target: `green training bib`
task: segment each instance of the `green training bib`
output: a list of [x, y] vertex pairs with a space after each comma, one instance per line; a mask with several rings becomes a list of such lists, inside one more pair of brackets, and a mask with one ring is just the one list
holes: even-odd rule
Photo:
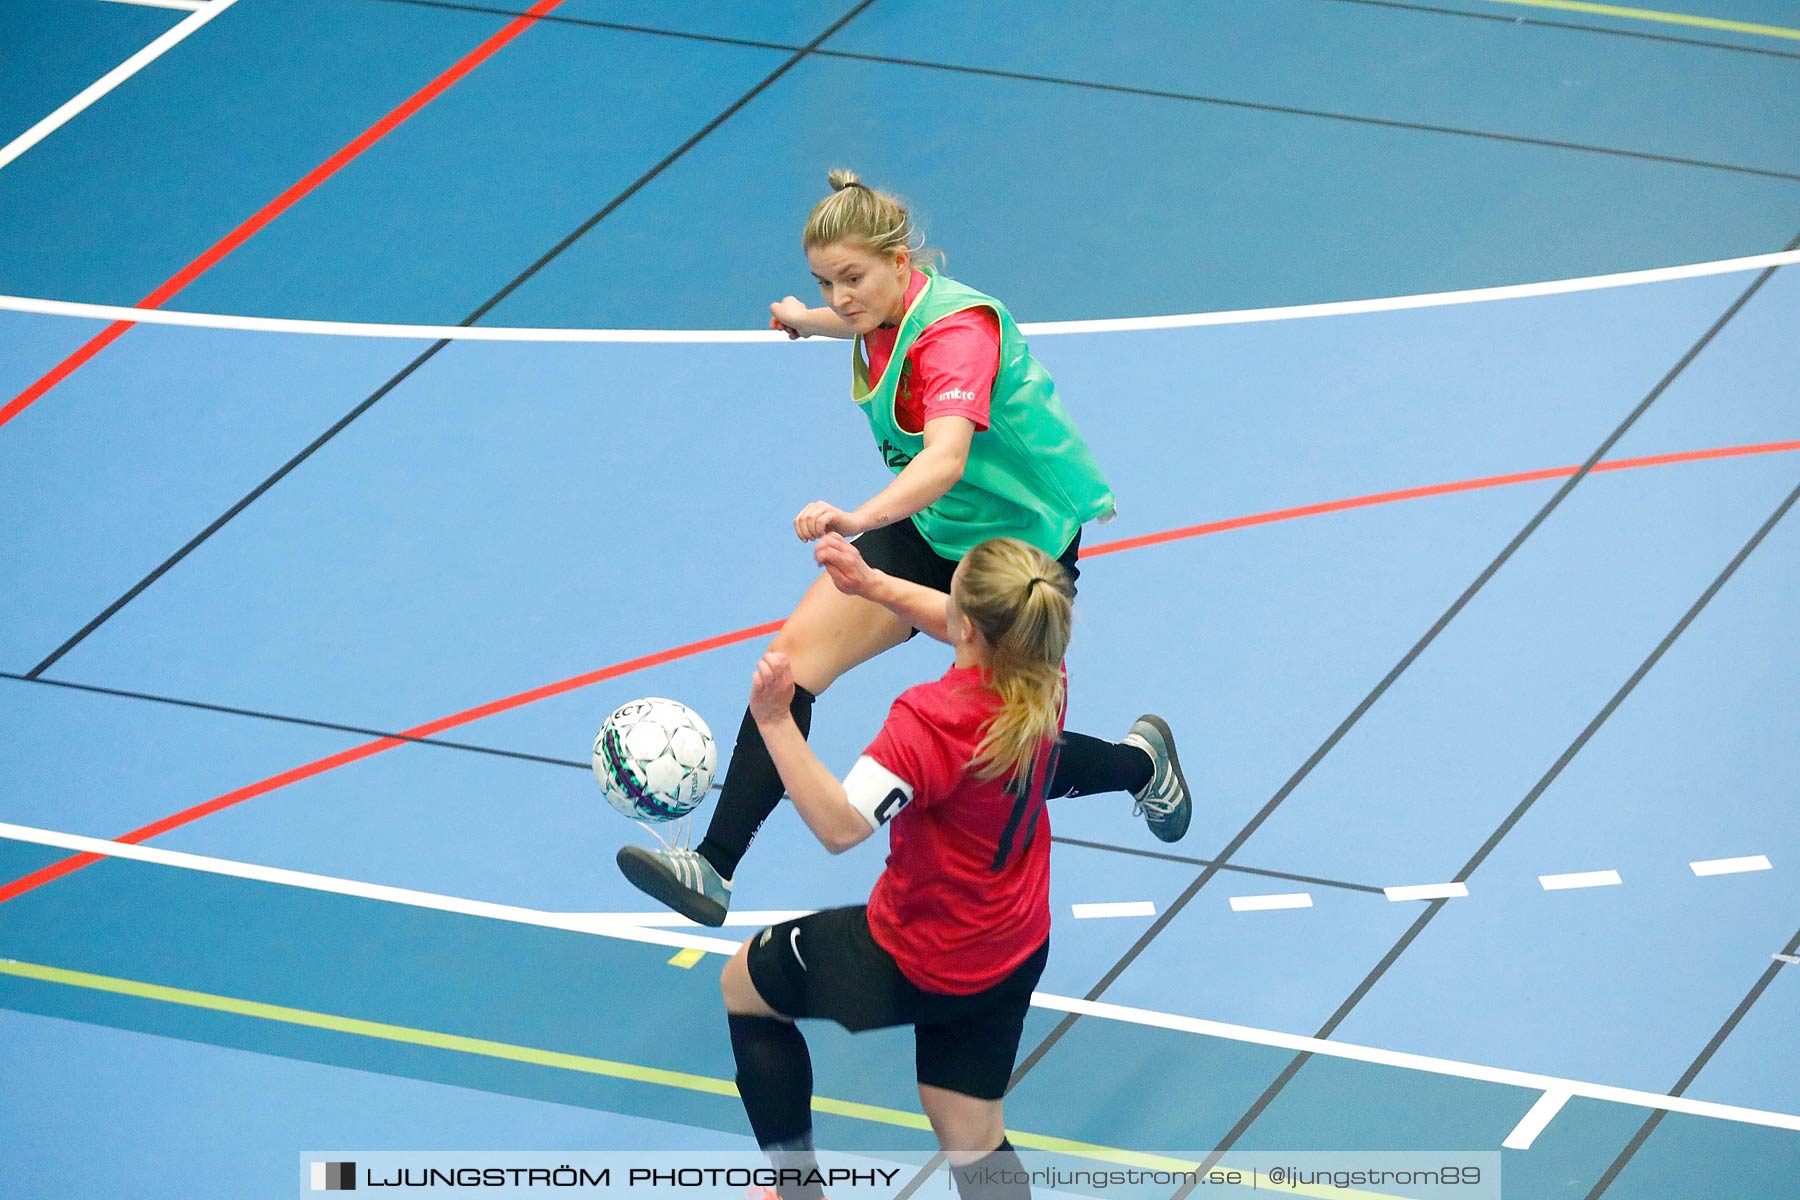
[[996, 536], [1015, 536], [1056, 558], [1086, 521], [1112, 517], [1115, 499], [1092, 454], [1058, 399], [1053, 380], [1032, 354], [1006, 307], [995, 299], [926, 268], [916, 268], [928, 277], [900, 323], [891, 357], [880, 379], [870, 388], [866, 350], [861, 336], [854, 344], [852, 399], [862, 408], [887, 466], [897, 474], [924, 448], [923, 434], [901, 430], [895, 415], [895, 401], [908, 352], [925, 329], [941, 318], [979, 306], [993, 311], [1000, 325], [1000, 362], [991, 397], [989, 427], [974, 434], [963, 476], [945, 495], [911, 519], [936, 553], [958, 561], [980, 542]]

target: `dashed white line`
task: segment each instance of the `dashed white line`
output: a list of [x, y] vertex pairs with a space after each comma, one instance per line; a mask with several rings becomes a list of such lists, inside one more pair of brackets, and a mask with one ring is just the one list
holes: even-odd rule
[[1078, 903], [1072, 905], [1072, 915], [1078, 919], [1112, 918], [1121, 917], [1152, 917], [1156, 915], [1155, 904], [1150, 901], [1136, 901], [1134, 902]]
[[1758, 871], [1772, 870], [1772, 864], [1765, 855], [1696, 861], [1688, 863], [1695, 876], [1704, 877]]
[[1392, 902], [1397, 902], [1467, 897], [1469, 893], [1466, 884], [1458, 882], [1387, 887], [1383, 889], [1387, 899]]
[[1558, 1113], [1571, 1097], [1571, 1092], [1546, 1090], [1502, 1143], [1506, 1149], [1525, 1150], [1531, 1147], [1536, 1138]]
[[1291, 893], [1230, 897], [1230, 907], [1237, 912], [1308, 908], [1314, 906], [1310, 893]]
[[1545, 891], [1567, 890], [1619, 885], [1623, 882], [1616, 869], [1562, 874], [1540, 875], [1538, 880]]
[[[1434, 1057], [1035, 991], [1030, 1002], [1039, 1008], [1313, 1054], [1537, 1090], [1562, 1092], [1594, 1099], [1800, 1132], [1800, 1116]], [[333, 878], [0, 822], [0, 838], [185, 869], [526, 924], [574, 930], [617, 939], [693, 948], [729, 957], [739, 948], [736, 941], [644, 928], [622, 918], [640, 915], [555, 913]], [[1800, 963], [1800, 959], [1777, 954], [1783, 961]]]
[[1777, 961], [1792, 965], [1800, 965], [1800, 957], [1793, 956], [1781, 953], [1775, 953], [1771, 957]]

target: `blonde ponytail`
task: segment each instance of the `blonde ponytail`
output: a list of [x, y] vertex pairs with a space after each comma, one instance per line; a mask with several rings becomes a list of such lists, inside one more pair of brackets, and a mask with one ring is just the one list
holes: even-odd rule
[[1027, 773], [1045, 741], [1057, 733], [1064, 702], [1062, 663], [1071, 634], [1073, 587], [1063, 566], [1036, 548], [1016, 538], [994, 538], [979, 544], [967, 555], [953, 585], [958, 610], [980, 631], [989, 646], [989, 685], [999, 694], [1002, 706], [989, 725], [972, 763], [979, 778], [990, 779]]
[[808, 250], [847, 241], [883, 256], [892, 257], [902, 250], [909, 250], [916, 265], [943, 265], [942, 252], [924, 247], [924, 233], [914, 225], [906, 202], [897, 195], [867, 187], [855, 172], [842, 168], [832, 168], [827, 175], [833, 193], [817, 203], [809, 215], [803, 233], [803, 249]]

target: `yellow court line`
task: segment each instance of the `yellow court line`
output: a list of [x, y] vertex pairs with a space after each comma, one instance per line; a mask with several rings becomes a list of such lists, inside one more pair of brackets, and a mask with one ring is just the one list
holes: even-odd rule
[[1492, 3], [1541, 8], [1739, 33], [1800, 41], [1800, 29], [1663, 11], [1585, 2], [1581, 0], [1487, 0]]
[[[0, 975], [5, 975], [293, 1025], [722, 1096], [739, 1098], [734, 1083], [718, 1078], [330, 1014], [14, 960], [0, 959]], [[1109, 1164], [1165, 1172], [1194, 1172], [1200, 1163], [1017, 1130], [1007, 1131], [1016, 1147], [1057, 1153]], [[815, 1111], [858, 1120], [930, 1132], [930, 1123], [922, 1114], [816, 1095], [811, 1104]], [[1262, 1179], [1264, 1189], [1335, 1200], [1401, 1200], [1381, 1193], [1292, 1185], [1279, 1188]], [[1215, 1169], [1234, 1169], [1223, 1161]]]

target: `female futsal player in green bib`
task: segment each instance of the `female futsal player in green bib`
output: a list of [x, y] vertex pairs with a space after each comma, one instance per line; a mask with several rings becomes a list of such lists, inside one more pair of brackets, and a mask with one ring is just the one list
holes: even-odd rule
[[[815, 206], [805, 226], [802, 244], [826, 306], [812, 309], [791, 296], [771, 305], [771, 325], [797, 337], [817, 335], [853, 339], [852, 395], [895, 479], [851, 511], [820, 500], [804, 507], [792, 523], [801, 541], [828, 541], [817, 553], [821, 565], [859, 554], [867, 569], [829, 569], [815, 581], [769, 647], [792, 663], [795, 724], [808, 733], [813, 702], [843, 673], [913, 636], [918, 630], [877, 600], [896, 578], [948, 593], [955, 567], [973, 546], [994, 537], [1016, 537], [1058, 560], [1074, 583], [1082, 524], [1112, 515], [1114, 496], [1092, 455], [1003, 303], [925, 266], [922, 240], [900, 198], [867, 187], [848, 171], [832, 171], [832, 193]], [[783, 784], [752, 717], [746, 712], [707, 836], [697, 850], [625, 847], [618, 860], [629, 881], [674, 910], [709, 926], [724, 922], [737, 866], [760, 825], [782, 798]], [[1050, 796], [1126, 791], [1157, 837], [1174, 842], [1187, 830], [1192, 809], [1167, 724], [1148, 713], [1119, 742], [1063, 733]]]

